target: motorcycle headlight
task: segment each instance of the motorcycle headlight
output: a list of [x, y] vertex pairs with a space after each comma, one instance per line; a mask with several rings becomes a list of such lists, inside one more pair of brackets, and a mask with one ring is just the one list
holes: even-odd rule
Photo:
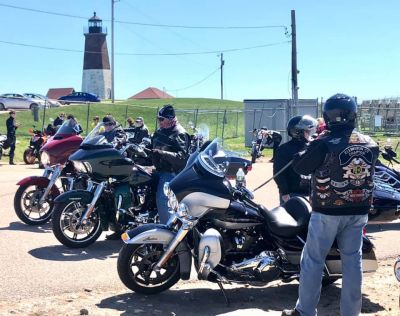
[[184, 203], [180, 203], [177, 211], [177, 215], [180, 217], [184, 218], [189, 216], [189, 210], [188, 206]]
[[74, 168], [75, 168], [77, 172], [82, 173], [87, 173], [88, 171], [84, 163], [80, 161], [73, 161]]
[[400, 257], [399, 257], [396, 262], [394, 266], [394, 272], [397, 280], [400, 282]]
[[41, 163], [45, 166], [51, 165], [50, 164], [50, 157], [46, 151], [43, 151], [40, 156]]

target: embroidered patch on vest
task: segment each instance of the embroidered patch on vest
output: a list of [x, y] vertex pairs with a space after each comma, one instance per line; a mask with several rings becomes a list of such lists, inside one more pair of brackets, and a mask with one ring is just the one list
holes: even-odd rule
[[346, 187], [349, 183], [349, 181], [347, 180], [341, 182], [337, 182], [333, 180], [330, 181], [332, 182], [330, 182], [332, 186], [338, 188], [342, 188]]
[[329, 178], [316, 178], [316, 182], [322, 184], [328, 183], [331, 179]]
[[357, 203], [357, 202], [361, 202], [369, 198], [369, 197], [372, 192], [372, 190], [364, 189], [355, 189], [353, 190], [349, 190], [344, 192], [340, 192], [336, 190], [335, 191], [337, 195], [341, 196], [344, 200]]

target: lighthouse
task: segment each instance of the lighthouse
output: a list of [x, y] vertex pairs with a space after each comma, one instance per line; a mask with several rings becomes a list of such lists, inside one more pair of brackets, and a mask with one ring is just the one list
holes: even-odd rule
[[111, 95], [111, 73], [108, 52], [106, 39], [107, 31], [102, 25], [102, 21], [95, 13], [88, 21], [88, 27], [87, 32], [84, 33], [85, 39], [85, 45], [83, 69], [82, 84], [82, 91], [96, 94], [101, 99], [108, 99]]

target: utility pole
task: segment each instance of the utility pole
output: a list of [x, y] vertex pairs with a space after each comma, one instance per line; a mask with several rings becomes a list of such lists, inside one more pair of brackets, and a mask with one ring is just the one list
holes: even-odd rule
[[293, 112], [289, 114], [291, 115], [295, 115], [297, 111], [296, 107], [298, 103], [298, 85], [297, 76], [298, 72], [297, 65], [297, 56], [296, 35], [296, 27], [295, 10], [291, 10], [291, 14], [292, 42], [292, 96], [292, 106], [293, 106], [292, 110]]
[[220, 80], [221, 84], [221, 100], [223, 100], [223, 67], [225, 63], [225, 61], [223, 59], [223, 53], [221, 53], [220, 56], [220, 62], [221, 78]]
[[114, 80], [114, 5], [117, 0], [111, 0], [111, 95], [112, 103], [114, 103], [115, 99]]

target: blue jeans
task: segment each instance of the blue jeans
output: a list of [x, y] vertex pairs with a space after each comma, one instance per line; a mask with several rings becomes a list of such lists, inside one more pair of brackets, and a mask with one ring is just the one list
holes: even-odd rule
[[296, 304], [296, 308], [302, 316], [312, 316], [317, 315], [317, 307], [320, 297], [322, 276], [326, 257], [336, 237], [340, 252], [342, 265], [342, 286], [340, 304], [341, 315], [350, 316], [355, 316], [359, 315], [361, 311], [362, 297], [361, 289], [362, 281], [362, 229], [367, 224], [368, 215], [331, 216], [315, 212], [312, 212], [308, 230], [307, 240], [301, 256], [301, 267], [299, 291], [299, 297]]
[[156, 197], [156, 203], [160, 221], [162, 224], [166, 224], [168, 221], [170, 215], [168, 205], [168, 199], [164, 194], [163, 189], [164, 183], [169, 182], [175, 177], [175, 173], [163, 172], [157, 172], [157, 173], [159, 177], [159, 181], [157, 186]]

